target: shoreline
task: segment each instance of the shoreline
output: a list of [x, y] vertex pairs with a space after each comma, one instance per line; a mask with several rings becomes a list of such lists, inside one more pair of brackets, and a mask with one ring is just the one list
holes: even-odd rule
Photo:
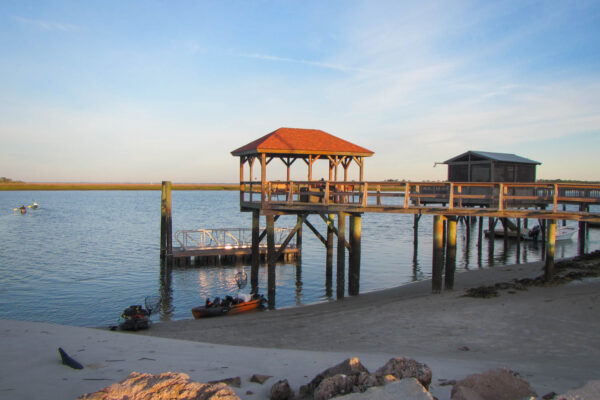
[[[21, 183], [0, 183], [0, 191], [44, 191], [97, 190], [152, 190], [161, 191], [161, 183], [60, 183], [56, 182], [48, 183], [33, 183], [23, 182]], [[219, 183], [200, 183], [196, 184], [180, 183], [172, 183], [172, 190], [225, 190], [234, 191], [240, 188], [239, 184]]]
[[[132, 333], [31, 322], [0, 320], [1, 358], [12, 361], [0, 366], [0, 391], [15, 399], [33, 398], [43, 389], [47, 399], [74, 398], [86, 392], [92, 392], [124, 379], [132, 371], [156, 373], [170, 371], [187, 373], [194, 380], [200, 382], [240, 376], [243, 384], [234, 390], [243, 399], [267, 399], [270, 386], [278, 380], [287, 378], [295, 391], [323, 370], [349, 357], [358, 357], [369, 370], [374, 371], [392, 357], [403, 356], [428, 364], [433, 372], [431, 393], [439, 399], [449, 399], [451, 386], [441, 386], [442, 380], [461, 379], [470, 374], [503, 367], [516, 371], [529, 381], [540, 396], [552, 391], [562, 394], [600, 376], [600, 327], [597, 323], [600, 312], [600, 278], [594, 278], [546, 287], [529, 287], [525, 290], [500, 290], [500, 296], [492, 298], [462, 297], [465, 288], [539, 276], [544, 263], [537, 262], [467, 271], [456, 275], [454, 291], [431, 295], [429, 280], [330, 302], [229, 317], [156, 323], [149, 330]], [[86, 367], [79, 371], [61, 365], [57, 350], [60, 346]], [[254, 373], [274, 376], [263, 385], [247, 382]]]

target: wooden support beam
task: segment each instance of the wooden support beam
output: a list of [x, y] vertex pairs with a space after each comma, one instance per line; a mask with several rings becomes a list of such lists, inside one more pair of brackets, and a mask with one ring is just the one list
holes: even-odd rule
[[336, 290], [337, 298], [343, 298], [345, 290], [345, 242], [345, 227], [346, 213], [340, 212], [338, 215], [338, 226], [337, 233], [338, 238], [337, 251], [337, 271]]
[[[262, 241], [265, 237], [267, 234], [267, 229], [265, 228], [260, 234], [258, 239], [258, 243], [262, 242]], [[276, 222], [280, 216], [281, 215], [275, 215], [274, 218], [274, 222]]]
[[332, 279], [333, 257], [334, 231], [334, 225], [333, 227], [334, 219], [334, 214], [328, 214], [327, 230], [326, 249], [326, 286], [327, 296], [330, 297], [331, 295]]
[[282, 242], [277, 252], [276, 256], [276, 260], [278, 260], [282, 254], [283, 254], [289, 243], [294, 236], [302, 226], [303, 222], [307, 218], [308, 214], [304, 214], [298, 216], [297, 224], [295, 226], [289, 233], [285, 240]]
[[555, 267], [554, 258], [555, 252], [556, 230], [556, 220], [548, 220], [548, 234], [546, 246], [545, 274], [545, 280], [549, 281], [553, 279], [555, 271]]
[[259, 245], [260, 241], [259, 236], [259, 229], [260, 215], [258, 210], [252, 211], [252, 238], [251, 269], [251, 289], [253, 294], [258, 293], [258, 279], [260, 258], [259, 251]]
[[337, 229], [335, 227], [333, 220], [327, 217], [324, 214], [320, 213], [319, 214], [324, 221], [327, 225], [333, 232], [338, 238], [338, 240], [342, 240], [344, 244], [345, 247], [349, 250], [351, 249], [351, 245], [345, 238], [340, 236]]
[[348, 290], [348, 294], [352, 296], [359, 294], [360, 274], [361, 243], [361, 214], [350, 214], [350, 224], [349, 231], [351, 247], [349, 253]]
[[327, 242], [326, 240], [311, 223], [310, 223], [307, 218], [304, 222], [305, 225], [309, 227], [309, 228], [324, 245], [327, 246]]
[[170, 181], [163, 181], [161, 191], [161, 236], [160, 255], [161, 259], [167, 263], [167, 265], [171, 265], [173, 260], [172, 253], [173, 255], [172, 246], [172, 223], [171, 188], [172, 186]]
[[[302, 248], [302, 225], [301, 225], [297, 232], [296, 237], [296, 248], [298, 252], [297, 258], [298, 260], [301, 258]], [[297, 217], [297, 221], [299, 221], [302, 217], [302, 215], [298, 215]], [[302, 221], [305, 222], [303, 221], [307, 218], [303, 218]]]
[[444, 217], [440, 215], [435, 215], [433, 221], [433, 246], [432, 269], [432, 293], [441, 293], [442, 287], [443, 262], [444, 240], [443, 242], [444, 221]]
[[275, 220], [273, 215], [267, 215], [266, 218], [267, 244], [267, 256], [268, 274], [267, 278], [268, 296], [268, 309], [275, 309], [276, 276], [276, 272], [275, 270], [276, 266], [275, 249], [274, 228], [274, 224]]
[[[457, 229], [457, 221], [455, 217], [448, 217], [447, 220], [447, 230], [446, 251], [445, 274], [445, 283], [444, 288], [447, 290], [452, 290], [454, 286], [454, 278], [456, 266], [456, 251]], [[469, 225], [469, 222], [466, 223]]]

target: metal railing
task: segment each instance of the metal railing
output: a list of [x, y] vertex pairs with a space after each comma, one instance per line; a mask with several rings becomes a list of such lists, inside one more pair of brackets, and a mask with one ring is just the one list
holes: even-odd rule
[[[222, 249], [227, 250], [231, 249], [250, 248], [252, 244], [252, 229], [246, 228], [226, 228], [222, 229], [208, 229], [182, 230], [175, 232], [175, 239], [183, 250], [200, 249]], [[285, 239], [292, 229], [290, 228], [274, 228], [275, 242], [276, 246], [280, 245]], [[266, 242], [260, 246], [266, 246]], [[290, 242], [289, 246], [294, 247]]]

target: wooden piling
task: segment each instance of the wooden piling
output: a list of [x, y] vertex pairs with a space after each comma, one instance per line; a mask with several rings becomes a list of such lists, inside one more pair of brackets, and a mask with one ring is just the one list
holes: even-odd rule
[[555, 272], [555, 268], [554, 257], [555, 251], [556, 229], [556, 220], [547, 220], [548, 222], [547, 226], [548, 234], [546, 245], [545, 275], [545, 280], [548, 281], [552, 280]]
[[161, 200], [161, 227], [160, 258], [168, 264], [172, 264], [172, 224], [171, 201], [171, 181], [162, 181]]
[[334, 214], [328, 214], [328, 219], [330, 223], [327, 227], [326, 244], [326, 296], [331, 298], [332, 294], [332, 280], [333, 258], [334, 232], [332, 228], [334, 221]]
[[445, 268], [445, 281], [444, 288], [447, 290], [452, 290], [454, 285], [454, 278], [456, 266], [456, 251], [457, 229], [457, 224], [456, 217], [448, 217], [447, 220], [446, 257]]
[[349, 296], [359, 295], [360, 271], [361, 245], [361, 214], [350, 214], [350, 225], [349, 229], [350, 241], [349, 263], [348, 280], [349, 282], [348, 289]]
[[[578, 231], [578, 255], [584, 255], [586, 251], [586, 247], [587, 233], [588, 224], [584, 221], [579, 221], [578, 226], [579, 230]], [[580, 212], [584, 212], [589, 210], [588, 206], [584, 204], [580, 204], [579, 209]]]
[[260, 215], [258, 210], [252, 211], [252, 240], [251, 247], [252, 245], [251, 262], [251, 290], [254, 295], [258, 292], [258, 279], [260, 259], [259, 248], [259, 231]]
[[346, 234], [345, 233], [345, 225], [346, 213], [340, 212], [338, 215], [338, 232], [337, 255], [337, 266], [336, 289], [336, 294], [337, 298], [343, 298], [345, 290], [345, 243], [344, 243]]
[[276, 265], [276, 257], [274, 233], [274, 215], [266, 215], [267, 245], [267, 252], [268, 280], [267, 284], [268, 290], [268, 309], [275, 309], [275, 295], [276, 273], [275, 269]]
[[441, 293], [442, 287], [443, 262], [444, 232], [444, 217], [440, 215], [435, 215], [433, 221], [433, 241], [432, 274], [432, 293]]

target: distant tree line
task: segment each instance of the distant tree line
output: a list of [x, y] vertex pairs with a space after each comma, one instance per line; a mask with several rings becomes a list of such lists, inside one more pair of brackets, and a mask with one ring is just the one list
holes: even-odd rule
[[0, 177], [0, 183], [21, 183], [21, 181], [15, 181], [9, 178], [4, 177]]

